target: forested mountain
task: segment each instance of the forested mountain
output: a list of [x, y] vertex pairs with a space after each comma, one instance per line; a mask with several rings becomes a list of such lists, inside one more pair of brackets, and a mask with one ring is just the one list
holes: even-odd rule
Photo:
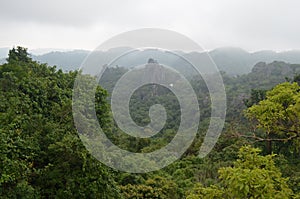
[[32, 59], [38, 61], [42, 63], [47, 63], [52, 66], [57, 66], [65, 71], [68, 71], [78, 69], [85, 58], [88, 55], [89, 51], [79, 50], [73, 50], [75, 51], [61, 52], [57, 51], [48, 53], [41, 55], [32, 55]]
[[[209, 54], [220, 70], [225, 72], [231, 75], [238, 75], [245, 74], [249, 73], [254, 65], [259, 62], [263, 62], [270, 63], [276, 61], [280, 61], [292, 64], [300, 64], [300, 51], [296, 50], [282, 52], [268, 51], [259, 51], [251, 53], [239, 48], [225, 47], [223, 48], [219, 48], [208, 52]], [[35, 55], [33, 52], [31, 56], [33, 59], [42, 63], [47, 63], [52, 66], [56, 65], [57, 67], [62, 69], [65, 71], [75, 70], [79, 68], [84, 59], [90, 52], [85, 50], [75, 50], [73, 51], [55, 51], [40, 55]], [[125, 52], [132, 49], [131, 48], [125, 47], [121, 48], [111, 49], [105, 52], [99, 52], [99, 56], [109, 56], [113, 57], [118, 55], [122, 52]], [[126, 67], [132, 66], [132, 64], [144, 62], [149, 56], [146, 55], [142, 57], [140, 55], [136, 61], [133, 57], [131, 59], [127, 57], [128, 60], [123, 60], [122, 65]], [[171, 59], [167, 60], [163, 54], [157, 53], [155, 59], [160, 60], [173, 65], [179, 61], [175, 59]], [[178, 50], [178, 54], [184, 55], [188, 58], [199, 57], [199, 53], [194, 52], [186, 53], [179, 51]], [[0, 49], [0, 58], [5, 57], [8, 50], [7, 48], [2, 48], [4, 49]], [[1, 64], [6, 60], [2, 59]]]
[[[270, 63], [274, 61], [281, 61], [289, 63], [294, 64], [300, 63], [300, 51], [289, 51], [285, 52], [277, 53], [273, 51], [262, 51], [251, 53], [238, 48], [221, 48], [210, 51], [209, 54], [220, 70], [232, 75], [249, 73], [254, 65], [258, 62], [265, 62]], [[87, 51], [72, 51], [70, 52], [53, 52], [38, 56], [33, 56], [33, 59], [41, 62], [42, 63], [47, 63], [50, 65], [55, 65], [63, 68], [63, 70], [74, 70], [78, 68], [82, 62], [89, 52]], [[102, 52], [104, 57], [108, 54], [119, 55], [119, 51], [123, 52], [129, 50], [129, 48], [122, 49], [112, 49], [107, 52]], [[187, 58], [191, 58], [195, 56], [199, 56], [199, 53], [184, 53], [179, 51], [178, 54], [184, 54]], [[157, 54], [154, 58], [161, 61], [163, 63], [165, 56], [161, 54]], [[132, 60], [124, 60], [123, 65], [129, 67], [133, 64]], [[145, 55], [144, 57], [138, 57], [139, 61], [137, 63], [143, 62], [150, 57]], [[167, 63], [171, 63], [176, 64], [178, 60], [167, 60], [166, 59]]]
[[270, 63], [276, 61], [281, 61], [293, 64], [297, 64], [300, 63], [300, 51], [295, 50], [293, 51], [280, 52], [270, 51], [261, 51], [250, 53], [242, 49], [236, 48], [220, 48], [214, 50], [209, 53], [212, 58], [216, 64], [221, 70], [226, 72], [229, 74], [244, 74], [249, 73], [254, 65], [259, 62], [265, 62]]
[[[198, 76], [189, 76], [189, 80], [197, 96], [201, 117], [197, 135], [193, 143], [180, 159], [158, 171], [142, 174], [132, 174], [114, 170], [97, 161], [85, 148], [79, 138], [73, 122], [72, 107], [72, 92], [74, 81], [78, 71], [66, 71], [34, 61], [25, 48], [19, 47], [10, 50], [7, 63], [0, 65], [0, 194], [1, 198], [93, 198], [156, 199], [235, 198], [239, 199], [250, 198], [300, 198], [300, 154], [299, 150], [300, 136], [300, 65], [277, 61], [266, 63], [261, 59], [252, 66], [252, 70], [246, 74], [233, 76], [222, 72], [227, 96], [227, 112], [225, 126], [219, 139], [212, 152], [206, 158], [199, 158], [198, 153], [209, 123], [211, 109], [208, 90], [202, 78]], [[129, 68], [113, 65], [105, 70], [96, 92], [95, 103], [96, 112], [100, 125], [105, 128], [107, 137], [115, 144], [121, 148], [132, 152], [145, 153], [153, 151], [167, 145], [177, 132], [180, 121], [180, 107], [175, 95], [164, 87], [156, 85], [145, 85], [134, 92], [130, 102], [130, 114], [134, 121], [141, 126], [150, 123], [149, 108], [154, 104], [159, 103], [165, 107], [167, 114], [166, 125], [158, 134], [150, 138], [136, 138], [122, 132], [114, 122], [108, 101], [113, 88], [118, 80]], [[235, 48], [235, 54], [245, 60], [248, 53]], [[139, 165], [139, 160], [132, 160], [132, 165]], [[211, 52], [218, 59], [220, 52]], [[136, 60], [144, 63], [149, 59], [145, 54], [145, 60]], [[161, 61], [155, 57], [157, 65]], [[242, 65], [247, 62], [237, 62]], [[77, 52], [83, 56], [84, 52]], [[113, 49], [110, 53], [115, 54]]]

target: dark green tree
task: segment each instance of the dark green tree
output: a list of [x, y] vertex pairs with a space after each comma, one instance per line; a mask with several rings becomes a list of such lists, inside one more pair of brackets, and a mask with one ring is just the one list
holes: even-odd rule
[[[0, 160], [0, 198], [62, 198], [66, 197], [73, 198], [120, 198], [119, 191], [114, 179], [114, 173], [90, 155], [83, 145], [73, 124], [72, 109], [72, 89], [77, 72], [65, 73], [52, 67], [32, 61], [25, 48], [19, 47], [10, 51], [7, 64], [0, 65]], [[96, 91], [97, 115], [102, 119], [98, 121], [109, 129], [109, 109], [106, 103], [107, 93], [100, 87]]]
[[23, 62], [28, 63], [32, 61], [31, 56], [30, 58], [28, 51], [27, 53], [27, 48], [22, 47], [18, 46], [16, 47], [18, 48], [11, 48], [13, 49], [9, 50], [9, 54], [7, 59], [8, 63], [15, 62], [13, 61], [19, 62]]

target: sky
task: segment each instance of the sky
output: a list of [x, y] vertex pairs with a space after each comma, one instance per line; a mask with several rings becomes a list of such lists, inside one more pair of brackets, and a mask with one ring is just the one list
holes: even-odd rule
[[67, 49], [80, 49], [93, 50], [103, 42], [115, 35], [128, 31], [141, 28], [161, 28], [176, 31], [187, 36], [208, 50], [226, 46], [239, 47], [249, 51], [268, 50], [283, 51], [295, 49], [300, 49], [300, 1], [296, 0], [172, 0], [55, 0], [0, 0], [0, 47], [10, 47], [20, 45], [31, 49], [44, 48]]

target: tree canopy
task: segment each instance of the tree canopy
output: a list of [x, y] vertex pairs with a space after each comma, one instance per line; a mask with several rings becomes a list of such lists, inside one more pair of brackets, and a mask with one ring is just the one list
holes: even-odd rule
[[[82, 144], [73, 125], [71, 100], [73, 84], [77, 72], [64, 73], [52, 67], [32, 61], [25, 48], [19, 47], [9, 51], [8, 63], [0, 66], [0, 133], [0, 192], [1, 198], [61, 198], [65, 197], [78, 198], [114, 198], [119, 197], [119, 192], [110, 170], [92, 157]], [[106, 102], [106, 92], [99, 87], [97, 94], [97, 101], [102, 104]], [[103, 106], [99, 106], [97, 111], [103, 122], [106, 122], [108, 110]]]
[[260, 150], [249, 146], [245, 146], [240, 149], [238, 157], [239, 157], [234, 163], [234, 167], [224, 167], [219, 169], [219, 177], [220, 181], [219, 185], [213, 185], [209, 187], [204, 187], [200, 184], [195, 186], [191, 193], [187, 197], [187, 199], [206, 198], [234, 198], [238, 199], [251, 198], [279, 198], [277, 199], [291, 198], [293, 194], [292, 190], [288, 186], [287, 179], [282, 177], [280, 170], [276, 167], [273, 159], [274, 155], [263, 156], [259, 155]]
[[[32, 60], [26, 48], [17, 47], [10, 50], [6, 63], [0, 66], [0, 198], [109, 198], [140, 199], [144, 198], [171, 199], [189, 198], [300, 198], [300, 154], [299, 150], [300, 100], [299, 75], [294, 77], [292, 82], [283, 82], [287, 71], [290, 79], [300, 65], [289, 65], [293, 70], [285, 70], [283, 62], [274, 62], [271, 68], [265, 63], [263, 70], [253, 71], [249, 74], [235, 77], [222, 73], [227, 95], [227, 113], [225, 127], [213, 150], [204, 158], [199, 158], [198, 153], [210, 121], [211, 112], [209, 92], [202, 77], [194, 76], [188, 78], [197, 96], [201, 116], [197, 135], [194, 141], [181, 158], [161, 170], [142, 174], [127, 173], [114, 170], [104, 165], [93, 157], [81, 142], [73, 122], [72, 105], [73, 84], [80, 71], [66, 72]], [[111, 93], [116, 83], [129, 69], [121, 67], [112, 67], [105, 70], [97, 88], [93, 102], [87, 105], [95, 108], [98, 121], [109, 139], [120, 148], [136, 153], [147, 153], [165, 146], [174, 138], [181, 120], [180, 105], [174, 94], [163, 86], [146, 85], [136, 90], [131, 97], [129, 106], [131, 118], [141, 127], [150, 123], [149, 110], [151, 106], [158, 103], [164, 106], [167, 114], [166, 124], [159, 133], [150, 138], [139, 138], [130, 136], [121, 131], [112, 117], [109, 101]], [[142, 167], [138, 159], [131, 159], [131, 166]], [[150, 62], [157, 62], [154, 56]], [[113, 157], [109, 157], [113, 161], [119, 161]], [[95, 78], [87, 75], [87, 79]], [[81, 104], [84, 112], [85, 104]]]
[[300, 126], [300, 86], [296, 83], [292, 83], [286, 82], [276, 86], [271, 90], [266, 93], [266, 99], [261, 101], [257, 104], [247, 109], [245, 113], [248, 118], [252, 120], [256, 123], [256, 127], [261, 129], [265, 131], [266, 136], [262, 138], [255, 137], [257, 139], [266, 140], [269, 144], [268, 152], [271, 153], [272, 152], [271, 143], [273, 141], [286, 142], [294, 144], [294, 149], [298, 150], [299, 146]]

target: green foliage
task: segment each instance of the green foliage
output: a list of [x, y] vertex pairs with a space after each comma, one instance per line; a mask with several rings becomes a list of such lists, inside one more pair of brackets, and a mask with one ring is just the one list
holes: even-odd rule
[[296, 75], [293, 79], [293, 82], [299, 83], [297, 84], [300, 85], [300, 74]]
[[[117, 172], [108, 168], [92, 157], [82, 144], [74, 127], [72, 115], [72, 91], [75, 78], [79, 72], [63, 72], [52, 67], [32, 61], [26, 48], [18, 47], [11, 49], [6, 63], [0, 66], [0, 198], [173, 198], [292, 198], [299, 198], [300, 187], [299, 136], [299, 118], [300, 108], [299, 85], [290, 83], [279, 84], [272, 91], [265, 91], [284, 81], [284, 75], [291, 77], [284, 71], [296, 72], [299, 65], [291, 65], [291, 70], [286, 70], [283, 62], [275, 62], [269, 65], [255, 66], [258, 71], [242, 76], [232, 77], [222, 73], [226, 88], [228, 108], [225, 128], [212, 152], [202, 160], [197, 156], [209, 123], [210, 111], [209, 92], [202, 77], [189, 78], [198, 98], [201, 117], [198, 133], [192, 145], [181, 158], [165, 168], [158, 171], [145, 174], [133, 174]], [[95, 108], [99, 123], [113, 143], [126, 150], [147, 153], [165, 146], [174, 137], [180, 122], [180, 110], [178, 101], [172, 92], [161, 86], [147, 85], [136, 90], [130, 101], [130, 114], [136, 123], [143, 126], [150, 122], [148, 115], [149, 108], [158, 102], [166, 108], [167, 116], [166, 124], [161, 132], [149, 139], [136, 138], [125, 134], [114, 123], [107, 100], [116, 82], [128, 69], [116, 66], [105, 71], [101, 84], [106, 90], [98, 86], [95, 95], [95, 102], [81, 102], [79, 107], [83, 112], [86, 106]], [[240, 147], [250, 143], [252, 133], [251, 124], [260, 129], [255, 134], [254, 141], [273, 141], [273, 151], [280, 152], [279, 156], [270, 155], [264, 156], [259, 155], [260, 150], [250, 147]], [[131, 159], [129, 167], [143, 167], [138, 159]], [[242, 115], [245, 105], [249, 107], [246, 111], [250, 123]], [[239, 132], [247, 132], [248, 137], [242, 137]], [[119, 161], [114, 157], [110, 157], [112, 161]], [[89, 80], [94, 77], [84, 76]], [[298, 82], [298, 75], [293, 82]]]
[[245, 146], [240, 149], [239, 154], [239, 158], [235, 162], [233, 167], [224, 167], [219, 169], [220, 184], [217, 186], [213, 185], [209, 187], [205, 188], [201, 185], [197, 185], [188, 196], [187, 198], [232, 198], [238, 198], [242, 199], [247, 198], [291, 198], [293, 194], [292, 190], [288, 187], [286, 178], [283, 178], [281, 173], [277, 167], [276, 167], [273, 159], [274, 155], [263, 156], [259, 155], [260, 150], [249, 146]]
[[230, 197], [239, 198], [288, 198], [292, 195], [292, 191], [288, 187], [287, 183], [287, 179], [283, 178], [281, 173], [274, 163], [273, 159], [274, 155], [261, 156], [258, 154], [261, 150], [247, 146], [240, 149], [239, 155], [239, 159], [235, 163], [234, 167], [221, 168], [219, 171], [220, 177], [225, 187], [225, 191]]
[[251, 90], [251, 95], [249, 99], [244, 100], [244, 102], [247, 107], [251, 107], [252, 106], [259, 103], [261, 101], [265, 99], [266, 95], [266, 90], [254, 89]]
[[[93, 158], [83, 146], [73, 125], [71, 99], [74, 80], [77, 72], [64, 73], [60, 70], [56, 71], [55, 67], [49, 67], [44, 64], [38, 64], [29, 58], [26, 49], [19, 47], [10, 51], [8, 63], [0, 66], [0, 125], [0, 192], [1, 198], [61, 198], [65, 197], [76, 198], [120, 198], [119, 192], [110, 170]], [[107, 93], [99, 87], [96, 94], [96, 102], [103, 104], [97, 107], [97, 114], [101, 118], [100, 122], [109, 126], [108, 109], [105, 101]]]
[[[271, 90], [267, 92], [266, 99], [251, 107], [246, 110], [245, 113], [247, 117], [255, 122], [257, 127], [263, 129], [266, 133], [266, 137], [268, 142], [273, 141], [271, 140], [286, 142], [295, 144], [294, 150], [298, 150], [299, 143], [300, 127], [299, 118], [300, 120], [300, 86], [296, 83], [290, 83], [286, 82], [276, 86]], [[270, 154], [271, 150], [271, 147], [268, 151]]]
[[186, 198], [187, 199], [215, 199], [224, 198], [224, 190], [214, 185], [212, 185], [209, 187], [203, 187], [203, 185], [199, 183], [197, 183], [191, 191]]
[[27, 53], [27, 48], [25, 48], [18, 46], [17, 49], [13, 48], [14, 49], [9, 50], [9, 54], [7, 59], [8, 63], [17, 62], [23, 62], [28, 63], [32, 62], [32, 60], [29, 56], [28, 51]]
[[130, 199], [140, 199], [149, 198], [154, 199], [154, 198], [158, 199], [179, 198], [177, 191], [178, 188], [176, 184], [172, 181], [168, 179], [164, 178], [160, 176], [153, 176], [152, 178], [147, 180], [142, 184], [138, 184], [132, 185], [133, 184], [121, 185], [120, 187], [124, 197]]

